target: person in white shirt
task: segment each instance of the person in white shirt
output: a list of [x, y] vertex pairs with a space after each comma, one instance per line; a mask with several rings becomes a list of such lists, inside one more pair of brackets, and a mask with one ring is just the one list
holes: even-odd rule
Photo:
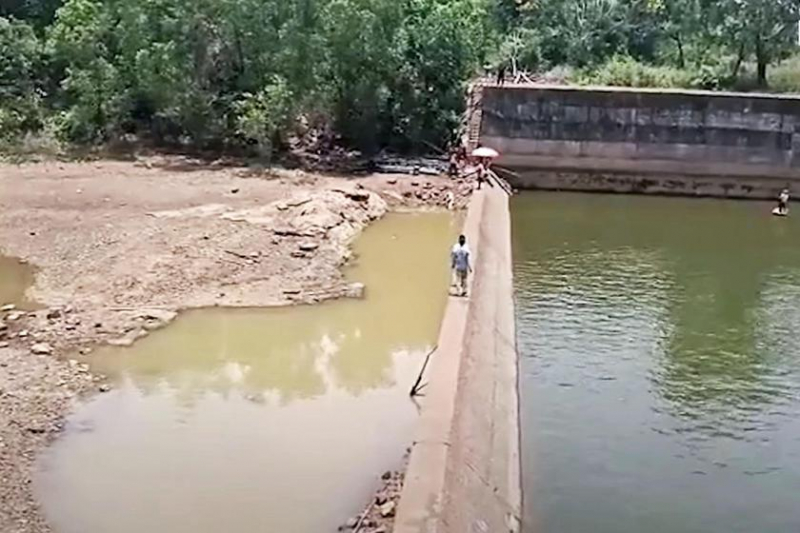
[[467, 291], [468, 274], [472, 272], [470, 252], [469, 248], [466, 243], [466, 236], [460, 235], [458, 241], [454, 246], [451, 253], [451, 268], [455, 271], [457, 287], [460, 296], [467, 296]]
[[779, 195], [778, 206], [778, 211], [784, 215], [788, 214], [789, 193], [788, 189], [783, 189]]

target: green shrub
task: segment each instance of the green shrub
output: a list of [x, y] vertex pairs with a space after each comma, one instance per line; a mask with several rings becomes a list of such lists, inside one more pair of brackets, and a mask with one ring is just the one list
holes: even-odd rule
[[787, 59], [776, 66], [768, 72], [768, 81], [771, 90], [784, 93], [800, 93], [800, 55], [796, 55]]
[[578, 79], [579, 83], [586, 85], [597, 85], [635, 87], [686, 88], [694, 86], [692, 76], [686, 71], [672, 67], [648, 65], [639, 62], [632, 58], [624, 56], [615, 56], [611, 60], [592, 70], [583, 72]]

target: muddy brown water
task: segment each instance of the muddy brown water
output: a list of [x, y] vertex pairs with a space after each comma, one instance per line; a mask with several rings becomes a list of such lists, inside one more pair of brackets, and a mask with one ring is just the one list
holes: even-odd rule
[[31, 306], [31, 302], [26, 297], [26, 291], [32, 285], [34, 276], [34, 270], [31, 266], [24, 263], [15, 258], [0, 255], [0, 305], [13, 304], [17, 306], [26, 308]]
[[366, 283], [366, 299], [333, 302], [317, 306], [277, 309], [208, 309], [184, 313], [172, 325], [127, 349], [104, 349], [91, 358], [92, 369], [114, 377], [117, 388], [82, 405], [69, 420], [65, 433], [42, 457], [35, 487], [45, 512], [56, 533], [119, 533], [318, 532], [333, 531], [368, 501], [382, 471], [395, 467], [412, 438], [417, 409], [407, 396], [424, 357], [435, 341], [447, 295], [449, 246], [457, 231], [456, 221], [446, 213], [390, 215], [370, 229], [356, 242], [357, 264], [348, 271], [348, 278]]

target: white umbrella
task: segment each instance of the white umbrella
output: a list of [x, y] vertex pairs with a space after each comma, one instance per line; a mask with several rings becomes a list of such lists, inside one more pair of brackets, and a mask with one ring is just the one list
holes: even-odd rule
[[489, 158], [493, 159], [499, 157], [499, 153], [495, 150], [491, 148], [487, 147], [479, 147], [472, 151], [472, 157]]

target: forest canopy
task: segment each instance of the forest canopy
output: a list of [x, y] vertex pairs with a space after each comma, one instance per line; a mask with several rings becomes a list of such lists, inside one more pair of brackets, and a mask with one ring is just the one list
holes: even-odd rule
[[323, 131], [342, 145], [370, 153], [386, 148], [401, 152], [419, 152], [447, 145], [463, 113], [466, 85], [477, 76], [502, 69], [509, 75], [567, 83], [747, 90], [800, 91], [800, 60], [796, 57], [800, 0], [0, 0], [0, 142], [8, 146], [33, 135], [71, 144], [101, 144], [128, 134], [159, 144], [218, 149], [247, 149], [265, 157], [284, 148], [291, 137], [309, 131]]

